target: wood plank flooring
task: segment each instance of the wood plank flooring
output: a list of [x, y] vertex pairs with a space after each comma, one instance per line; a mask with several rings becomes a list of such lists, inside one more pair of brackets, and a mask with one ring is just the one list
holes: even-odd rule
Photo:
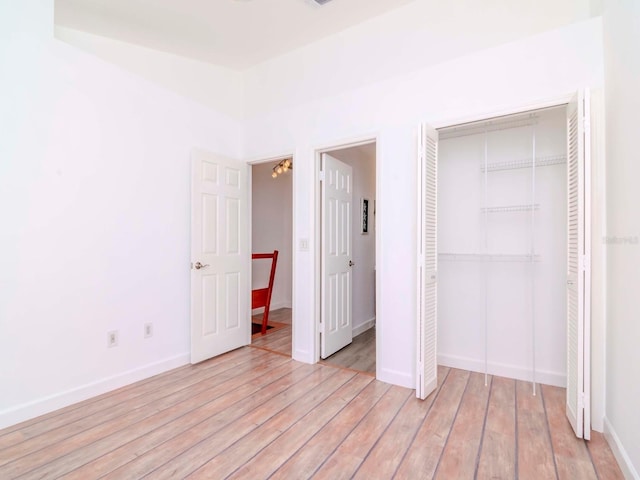
[[[376, 345], [375, 328], [371, 328], [354, 338], [352, 343], [321, 362], [321, 363], [350, 369], [375, 375], [376, 371], [376, 354], [375, 349]], [[265, 335], [256, 334], [252, 338], [252, 346], [269, 351], [291, 356], [291, 309], [283, 308], [272, 311], [269, 318], [269, 325], [276, 325], [276, 328], [267, 331]], [[253, 321], [260, 323], [262, 314], [253, 316]]]
[[542, 385], [534, 398], [527, 383], [491, 376], [487, 387], [481, 374], [439, 367], [439, 388], [424, 401], [417, 400], [413, 390], [385, 384], [366, 374], [322, 364], [307, 365], [259, 348], [245, 347], [194, 366], [188, 365], [0, 431], [0, 479], [41, 479], [232, 478], [236, 479], [293, 478], [339, 479], [343, 478], [454, 479], [491, 478], [620, 479], [624, 478], [603, 436], [594, 432], [594, 440], [589, 443], [576, 439], [564, 414], [564, 389]]
[[[268, 330], [264, 336], [259, 333], [252, 336], [252, 342], [250, 346], [291, 357], [292, 353], [292, 331], [291, 322], [292, 310], [288, 308], [281, 308], [270, 312], [268, 325], [277, 325], [276, 328]], [[252, 322], [258, 323], [262, 323], [262, 314], [252, 316]]]
[[352, 344], [345, 347], [324, 360], [322, 360], [322, 363], [351, 369], [363, 372], [368, 372], [375, 375], [376, 371], [376, 354], [375, 347], [376, 343], [375, 328], [371, 328], [353, 338]]

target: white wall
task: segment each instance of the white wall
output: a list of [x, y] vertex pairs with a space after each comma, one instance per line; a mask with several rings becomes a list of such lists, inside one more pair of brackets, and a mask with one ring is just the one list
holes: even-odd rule
[[[349, 148], [328, 152], [331, 156], [353, 167], [353, 199], [352, 222], [352, 260], [355, 264], [353, 268], [352, 315], [352, 328], [355, 336], [374, 326], [375, 322], [375, 240], [376, 233], [374, 209], [376, 177], [376, 148], [374, 143], [362, 146]], [[361, 198], [367, 198], [369, 202], [369, 234], [361, 234]]]
[[[315, 198], [315, 150], [357, 139], [378, 137], [377, 227], [380, 231], [377, 264], [379, 271], [379, 308], [376, 320], [378, 336], [379, 379], [408, 386], [415, 385], [415, 328], [416, 236], [415, 225], [417, 200], [416, 183], [416, 142], [418, 121], [425, 120], [441, 125], [469, 116], [488, 116], [498, 111], [523, 106], [537, 101], [568, 95], [581, 86], [602, 84], [601, 22], [596, 18], [421, 69], [415, 72], [317, 100], [306, 101], [290, 107], [252, 115], [245, 121], [245, 155], [254, 159], [276, 151], [295, 151], [295, 242], [305, 237], [312, 240], [312, 252], [296, 252], [295, 268], [294, 315], [298, 320], [294, 335], [294, 358], [310, 361], [316, 359], [315, 327], [315, 287], [317, 262], [313, 252], [318, 242], [316, 223], [313, 215]], [[311, 78], [295, 88], [311, 92], [317, 87], [315, 79]], [[271, 74], [279, 75], [282, 58], [270, 65], [261, 65], [262, 69], [272, 68]], [[311, 63], [316, 57], [312, 49], [307, 52]], [[381, 55], [378, 61], [383, 62], [388, 57]]]
[[236, 119], [241, 118], [243, 109], [242, 76], [241, 72], [128, 43], [56, 25], [54, 32], [56, 38], [77, 48], [127, 70], [214, 110]]
[[535, 1], [491, 0], [479, 2], [474, 0], [441, 1], [437, 0], [417, 0], [406, 5], [319, 41], [248, 69], [246, 77], [246, 111], [249, 116], [334, 96], [368, 85], [406, 75], [417, 70], [556, 28], [589, 18], [591, 14], [590, 0], [541, 0]]
[[[0, 216], [2, 223], [0, 242], [0, 427], [188, 362], [189, 340], [189, 219], [190, 151], [195, 146], [238, 158], [240, 147], [240, 125], [224, 114], [213, 111], [53, 39], [53, 0], [27, 0], [19, 2], [2, 2], [0, 9], [0, 136]], [[108, 330], [119, 330], [119, 347], [107, 349]], [[143, 323], [154, 323], [154, 336], [144, 340]]]
[[[272, 253], [275, 249], [279, 251], [271, 303], [271, 310], [285, 307], [290, 308], [292, 300], [292, 172], [284, 173], [276, 178], [272, 178], [272, 167], [278, 162], [269, 162], [252, 165], [252, 253]], [[265, 288], [268, 284], [271, 262], [267, 260], [253, 260], [252, 265], [252, 288]], [[255, 309], [254, 313], [262, 312], [265, 308]]]
[[640, 94], [637, 89], [640, 84], [640, 3], [635, 0], [611, 0], [605, 2], [604, 22], [607, 180], [607, 236], [601, 240], [607, 243], [607, 360], [606, 383], [607, 387], [605, 431], [628, 478], [640, 478], [640, 415], [637, 408], [640, 403], [640, 349], [637, 344], [640, 337], [640, 304], [638, 300], [638, 288], [640, 284], [640, 216], [637, 209], [640, 204], [638, 145], [638, 113], [640, 109]]

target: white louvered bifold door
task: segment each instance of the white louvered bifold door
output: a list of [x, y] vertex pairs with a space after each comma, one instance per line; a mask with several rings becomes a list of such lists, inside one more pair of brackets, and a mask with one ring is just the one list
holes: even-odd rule
[[567, 106], [567, 174], [568, 216], [567, 283], [567, 391], [566, 414], [577, 436], [581, 438], [589, 438], [590, 430], [589, 386], [590, 370], [590, 287], [590, 271], [589, 267], [590, 251], [590, 190], [589, 186], [590, 158], [590, 141], [588, 115], [588, 93], [579, 92]]
[[418, 306], [417, 377], [417, 385], [416, 394], [418, 398], [425, 399], [437, 387], [437, 364], [436, 351], [437, 329], [437, 165], [438, 131], [425, 125], [421, 125], [419, 136], [419, 162], [418, 187], [420, 202], [418, 224], [419, 237], [418, 260]]

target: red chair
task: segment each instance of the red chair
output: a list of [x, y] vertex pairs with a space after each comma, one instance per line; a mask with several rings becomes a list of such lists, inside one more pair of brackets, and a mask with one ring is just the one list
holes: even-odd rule
[[276, 250], [272, 253], [258, 253], [252, 254], [252, 260], [261, 259], [272, 259], [270, 275], [268, 286], [266, 288], [256, 289], [252, 290], [252, 309], [261, 307], [265, 307], [263, 315], [261, 334], [263, 335], [266, 333], [271, 299], [274, 281], [278, 255], [278, 251]]

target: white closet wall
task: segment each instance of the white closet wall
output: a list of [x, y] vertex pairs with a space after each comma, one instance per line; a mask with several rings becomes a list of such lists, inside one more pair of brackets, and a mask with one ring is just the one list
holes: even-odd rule
[[[565, 285], [567, 220], [566, 215], [566, 156], [565, 111], [562, 107], [455, 129], [441, 130], [439, 153], [438, 234], [439, 249], [438, 334], [439, 363], [456, 367], [527, 380], [535, 378], [538, 382], [564, 386], [566, 379], [566, 314]], [[536, 168], [531, 167], [535, 148]]]

